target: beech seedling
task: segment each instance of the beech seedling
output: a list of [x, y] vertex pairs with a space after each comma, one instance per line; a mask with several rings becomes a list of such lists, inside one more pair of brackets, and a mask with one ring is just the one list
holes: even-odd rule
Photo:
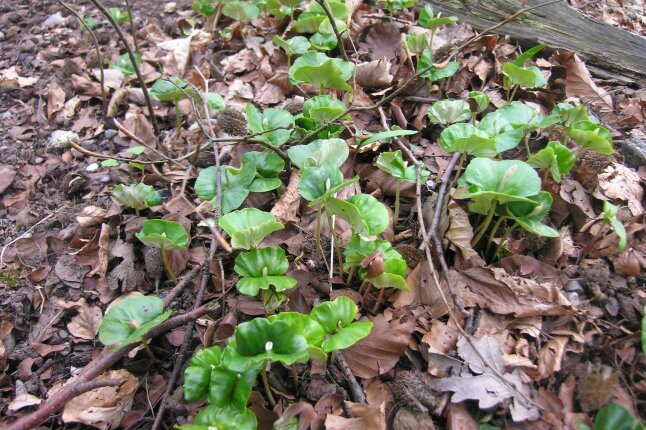
[[341, 59], [335, 58], [331, 58], [324, 54], [319, 52], [307, 52], [297, 59], [290, 68], [288, 73], [291, 84], [306, 83], [318, 88], [321, 93], [325, 89], [337, 89], [347, 91], [352, 91], [352, 88], [346, 83], [351, 77], [353, 72], [353, 68], [351, 64]]
[[131, 296], [123, 299], [111, 307], [105, 315], [99, 328], [99, 339], [104, 345], [113, 346], [116, 350], [141, 340], [149, 355], [155, 359], [144, 337], [151, 329], [166, 320], [172, 314], [171, 310], [164, 312], [164, 301], [156, 296]]
[[120, 205], [133, 208], [137, 216], [140, 216], [140, 211], [160, 204], [162, 200], [160, 194], [151, 186], [142, 183], [127, 185], [120, 184], [115, 187], [112, 192], [113, 197]]
[[168, 278], [177, 284], [177, 279], [169, 260], [168, 251], [173, 250], [181, 251], [186, 250], [190, 242], [190, 238], [183, 226], [177, 222], [158, 219], [153, 220], [146, 220], [143, 224], [142, 229], [135, 236], [146, 245], [160, 249], [162, 254], [163, 264]]
[[274, 215], [255, 208], [246, 208], [240, 210], [234, 211], [223, 216], [218, 220], [220, 227], [231, 237], [231, 245], [233, 249], [255, 249], [267, 236], [273, 232], [283, 229], [284, 227], [281, 223], [277, 221]]
[[373, 323], [368, 321], [364, 322], [355, 321], [358, 309], [355, 303], [349, 298], [345, 296], [341, 296], [333, 301], [325, 302], [314, 307], [309, 316], [323, 328], [325, 335], [325, 339], [321, 345], [322, 349], [326, 352], [332, 352], [344, 349], [355, 344], [358, 341], [369, 335], [372, 329]]

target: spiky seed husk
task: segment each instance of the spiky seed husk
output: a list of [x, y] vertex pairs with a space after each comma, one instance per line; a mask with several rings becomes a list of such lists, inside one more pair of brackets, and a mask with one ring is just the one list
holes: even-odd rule
[[219, 113], [216, 121], [221, 130], [232, 136], [243, 136], [247, 134], [247, 122], [245, 116], [239, 111], [233, 108], [225, 108]]

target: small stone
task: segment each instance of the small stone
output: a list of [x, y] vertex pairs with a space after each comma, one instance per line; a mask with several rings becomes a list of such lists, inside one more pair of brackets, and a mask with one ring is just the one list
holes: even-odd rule
[[0, 31], [0, 41], [4, 41], [6, 37], [4, 33], [5, 32]]
[[99, 168], [99, 164], [97, 163], [92, 163], [86, 167], [86, 171], [89, 172], [94, 172], [98, 170]]
[[90, 140], [85, 140], [80, 143], [80, 146], [86, 149], [91, 149], [91, 147], [95, 144], [95, 140], [93, 139], [88, 139]]
[[51, 15], [43, 22], [43, 26], [46, 28], [50, 28], [64, 25], [65, 24], [65, 20], [59, 11], [56, 13]]
[[101, 177], [100, 178], [100, 182], [105, 183], [107, 183], [111, 181], [111, 177], [109, 175], [105, 175]]
[[33, 160], [34, 164], [40, 164], [44, 162], [44, 159], [42, 157], [38, 156], [35, 156]]
[[69, 335], [67, 331], [63, 330], [59, 330], [58, 334], [61, 339], [66, 339]]
[[584, 292], [583, 288], [579, 281], [574, 279], [569, 279], [571, 280], [568, 280], [565, 286], [565, 291], [568, 292], [575, 292], [580, 294]]
[[74, 148], [72, 148], [70, 152], [74, 158], [80, 159], [84, 157], [84, 154]]
[[111, 129], [107, 129], [109, 130], [105, 130], [104, 135], [106, 139], [111, 139], [117, 135], [118, 134], [117, 130]]
[[624, 157], [626, 163], [629, 167], [638, 168], [641, 166], [646, 165], [646, 141], [642, 139], [636, 137], [632, 137], [623, 141], [621, 148], [621, 152]]
[[69, 143], [70, 140], [79, 141], [79, 135], [71, 131], [59, 130], [55, 130], [51, 135], [49, 140], [47, 144], [47, 152], [61, 154], [70, 146]]

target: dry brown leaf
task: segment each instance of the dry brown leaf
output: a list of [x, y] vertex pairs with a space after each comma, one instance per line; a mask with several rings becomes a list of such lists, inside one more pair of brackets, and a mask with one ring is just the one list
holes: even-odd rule
[[100, 224], [105, 221], [105, 217], [107, 213], [107, 210], [96, 206], [88, 206], [83, 208], [76, 218], [80, 226], [85, 228]]
[[390, 74], [391, 64], [386, 58], [358, 64], [356, 67], [355, 72], [356, 83], [365, 88], [384, 88], [390, 86], [393, 80], [393, 75]]
[[7, 165], [0, 165], [0, 195], [12, 184], [17, 172], [15, 168], [11, 166]]
[[65, 104], [66, 94], [62, 87], [59, 85], [57, 80], [53, 79], [50, 83], [48, 87], [47, 112], [47, 118], [52, 119], [55, 114], [62, 109]]
[[[121, 88], [123, 84], [125, 77], [123, 72], [119, 70], [115, 69], [104, 69], [104, 83], [105, 87], [110, 89], [117, 90]], [[95, 78], [100, 81], [100, 72], [97, 68], [92, 71]], [[99, 88], [100, 91], [100, 85]]]
[[384, 22], [379, 22], [371, 27], [367, 34], [364, 42], [360, 43], [360, 49], [373, 53], [373, 58], [386, 58], [390, 60], [395, 60], [400, 51], [401, 41], [401, 34], [399, 28], [392, 23]]
[[536, 376], [535, 375], [536, 380], [540, 380], [545, 379], [561, 369], [561, 365], [569, 338], [562, 336], [555, 336], [538, 352], [538, 370]]
[[53, 352], [63, 351], [66, 347], [64, 344], [58, 345], [52, 345], [40, 343], [35, 343], [35, 342], [31, 344], [34, 350], [42, 357], [44, 357]]
[[600, 408], [611, 400], [619, 387], [619, 374], [610, 367], [602, 365], [595, 365], [587, 362], [587, 366], [580, 368], [580, 379], [577, 386], [577, 396], [583, 412], [590, 412]]
[[78, 338], [89, 340], [94, 340], [96, 335], [98, 334], [99, 329], [102, 319], [102, 313], [100, 308], [96, 306], [89, 306], [85, 305], [79, 309], [79, 313], [71, 319], [70, 323], [67, 324], [67, 328], [72, 335]]
[[415, 325], [414, 321], [407, 317], [391, 320], [385, 315], [390, 313], [386, 311], [384, 314], [375, 316], [371, 333], [366, 337], [347, 349], [343, 354], [353, 373], [357, 376], [364, 378], [376, 377], [387, 372], [395, 366], [406, 349]]
[[336, 415], [328, 414], [325, 421], [325, 426], [326, 430], [363, 430], [367, 429], [374, 430], [386, 430], [386, 421], [383, 409], [364, 404], [358, 404], [346, 401], [345, 404], [350, 411], [353, 418], [346, 418]]
[[593, 194], [597, 198], [603, 200], [610, 199], [614, 201], [617, 200], [627, 205], [632, 215], [636, 216], [640, 215], [644, 212], [642, 202], [644, 194], [639, 175], [623, 165], [614, 162], [612, 165], [608, 166], [604, 172], [598, 175], [599, 182], [597, 187]]
[[568, 52], [552, 56], [552, 60], [567, 68], [567, 74], [565, 88], [567, 97], [579, 97], [584, 103], [593, 105], [598, 108], [601, 112], [614, 112], [612, 97], [604, 90], [599, 88], [592, 80], [590, 73], [583, 62], [576, 54]]
[[[510, 410], [512, 419], [517, 422], [537, 419], [540, 411], [526, 400], [529, 396], [530, 388], [522, 382], [519, 370], [515, 369], [512, 373], [505, 373], [505, 369], [501, 351], [497, 340], [491, 337], [486, 336], [479, 339], [472, 338], [470, 343], [462, 336], [458, 342], [458, 352], [468, 365], [458, 369], [456, 375], [448, 378], [443, 378], [438, 381], [439, 387], [444, 391], [453, 391], [451, 402], [456, 403], [469, 399], [478, 401], [480, 409], [490, 409], [508, 399], [512, 399]], [[487, 361], [487, 365], [483, 364], [481, 356]], [[503, 377], [505, 381], [501, 381], [499, 374]]]
[[[114, 379], [122, 381], [118, 386], [101, 387], [82, 394], [66, 403], [63, 412], [62, 418], [65, 423], [71, 423], [76, 422], [84, 424], [100, 429], [117, 428], [124, 414], [131, 409], [135, 392], [139, 386], [139, 380], [133, 375], [124, 369], [107, 371], [95, 379]], [[48, 394], [50, 397], [63, 386], [59, 385], [52, 388]], [[72, 383], [75, 378], [71, 378], [66, 384]]]
[[0, 70], [0, 89], [6, 90], [10, 90], [32, 86], [40, 79], [36, 76], [29, 77], [25, 77], [19, 76], [19, 75], [15, 65], [7, 69]]
[[300, 170], [293, 169], [290, 178], [287, 188], [277, 201], [271, 211], [271, 212], [282, 224], [293, 223], [298, 223], [299, 219], [298, 215], [300, 206], [301, 197], [298, 190], [298, 187], [300, 179]]
[[464, 261], [467, 261], [473, 258], [481, 259], [478, 254], [471, 246], [471, 241], [473, 237], [473, 228], [470, 223], [468, 217], [468, 213], [456, 202], [452, 200], [448, 205], [449, 219], [450, 221], [449, 228], [444, 236], [448, 240], [459, 249]]
[[552, 281], [541, 282], [531, 279], [508, 275], [504, 269], [475, 267], [462, 271], [460, 282], [465, 282], [469, 289], [477, 295], [477, 300], [479, 305], [501, 315], [512, 314], [517, 317], [557, 315], [565, 315], [573, 312], [571, 305], [558, 286]]
[[480, 429], [480, 425], [471, 415], [464, 404], [449, 403], [447, 418], [447, 430], [476, 430]]
[[20, 393], [15, 399], [9, 403], [8, 408], [9, 411], [14, 412], [26, 407], [38, 405], [43, 401], [35, 396], [28, 393]]
[[454, 349], [457, 343], [459, 335], [459, 331], [456, 327], [448, 325], [440, 321], [435, 321], [430, 331], [423, 336], [422, 341], [429, 346], [429, 352], [445, 354]]

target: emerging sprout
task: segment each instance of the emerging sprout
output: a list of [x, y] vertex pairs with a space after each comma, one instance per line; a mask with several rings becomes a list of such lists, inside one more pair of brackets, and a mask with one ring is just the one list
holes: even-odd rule
[[120, 184], [115, 187], [112, 192], [113, 197], [120, 205], [130, 207], [134, 209], [137, 216], [140, 216], [140, 211], [147, 208], [161, 204], [161, 196], [153, 187], [142, 183], [127, 186]]
[[146, 220], [143, 224], [141, 231], [136, 233], [136, 237], [146, 245], [161, 249], [164, 267], [168, 278], [177, 284], [177, 279], [169, 260], [168, 250], [176, 250], [180, 251], [185, 250], [191, 240], [181, 224], [171, 221], [156, 219], [158, 220]]

